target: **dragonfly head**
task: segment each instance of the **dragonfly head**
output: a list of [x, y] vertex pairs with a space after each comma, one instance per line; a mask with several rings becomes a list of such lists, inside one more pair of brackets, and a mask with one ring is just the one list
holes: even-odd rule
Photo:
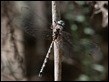
[[63, 27], [65, 24], [63, 20], [59, 20], [58, 22], [57, 20], [57, 24]]

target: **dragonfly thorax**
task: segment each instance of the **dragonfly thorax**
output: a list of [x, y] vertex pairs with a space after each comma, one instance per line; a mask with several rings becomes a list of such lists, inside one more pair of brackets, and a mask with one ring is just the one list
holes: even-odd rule
[[64, 24], [65, 25], [64, 21], [60, 20], [55, 22], [56, 24], [56, 28], [55, 29], [62, 31], [63, 29]]

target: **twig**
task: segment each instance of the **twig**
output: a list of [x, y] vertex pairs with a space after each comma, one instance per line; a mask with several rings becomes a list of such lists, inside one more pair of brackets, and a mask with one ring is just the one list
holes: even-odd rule
[[[57, 39], [54, 41], [54, 80], [57, 81], [61, 81], [61, 57], [59, 51], [59, 44], [57, 43], [59, 43]], [[55, 20], [56, 21], [58, 21], [60, 19], [59, 8], [58, 3], [60, 2], [56, 1], [52, 1], [52, 17], [53, 31], [53, 35], [55, 35], [56, 29], [55, 25], [56, 26]]]
[[52, 41], [46, 56], [44, 60], [44, 62], [39, 73], [39, 77], [43, 76], [42, 75], [43, 70], [46, 64], [51, 52], [52, 46], [53, 48], [53, 42], [54, 44], [54, 65], [55, 69], [54, 70], [54, 77], [55, 81], [60, 81], [61, 79], [61, 55], [59, 51], [60, 50], [59, 47], [59, 39], [60, 39], [59, 35], [61, 32], [62, 31], [62, 27], [61, 27], [56, 23], [60, 18], [59, 10], [58, 12], [57, 9], [58, 8], [57, 5], [58, 1], [56, 2], [57, 1], [52, 1], [52, 16], [53, 30], [53, 41]]

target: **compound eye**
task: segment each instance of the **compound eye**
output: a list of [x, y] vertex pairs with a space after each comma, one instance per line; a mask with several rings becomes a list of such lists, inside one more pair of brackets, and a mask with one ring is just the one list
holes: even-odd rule
[[58, 24], [62, 26], [66, 25], [65, 24], [64, 21], [60, 20], [56, 22], [58, 23]]

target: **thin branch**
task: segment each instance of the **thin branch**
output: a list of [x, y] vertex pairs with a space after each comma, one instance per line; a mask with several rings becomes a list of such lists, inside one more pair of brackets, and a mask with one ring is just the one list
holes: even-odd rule
[[[57, 81], [61, 81], [61, 69], [62, 71], [61, 66], [61, 58], [59, 48], [59, 40], [58, 39], [60, 38], [56, 38], [56, 40], [54, 42], [54, 80]], [[57, 30], [55, 21], [58, 21], [60, 19], [59, 6], [59, 2], [57, 1], [52, 1], [52, 17], [53, 31], [53, 35], [55, 35], [56, 30]], [[56, 37], [58, 37], [57, 35]]]

